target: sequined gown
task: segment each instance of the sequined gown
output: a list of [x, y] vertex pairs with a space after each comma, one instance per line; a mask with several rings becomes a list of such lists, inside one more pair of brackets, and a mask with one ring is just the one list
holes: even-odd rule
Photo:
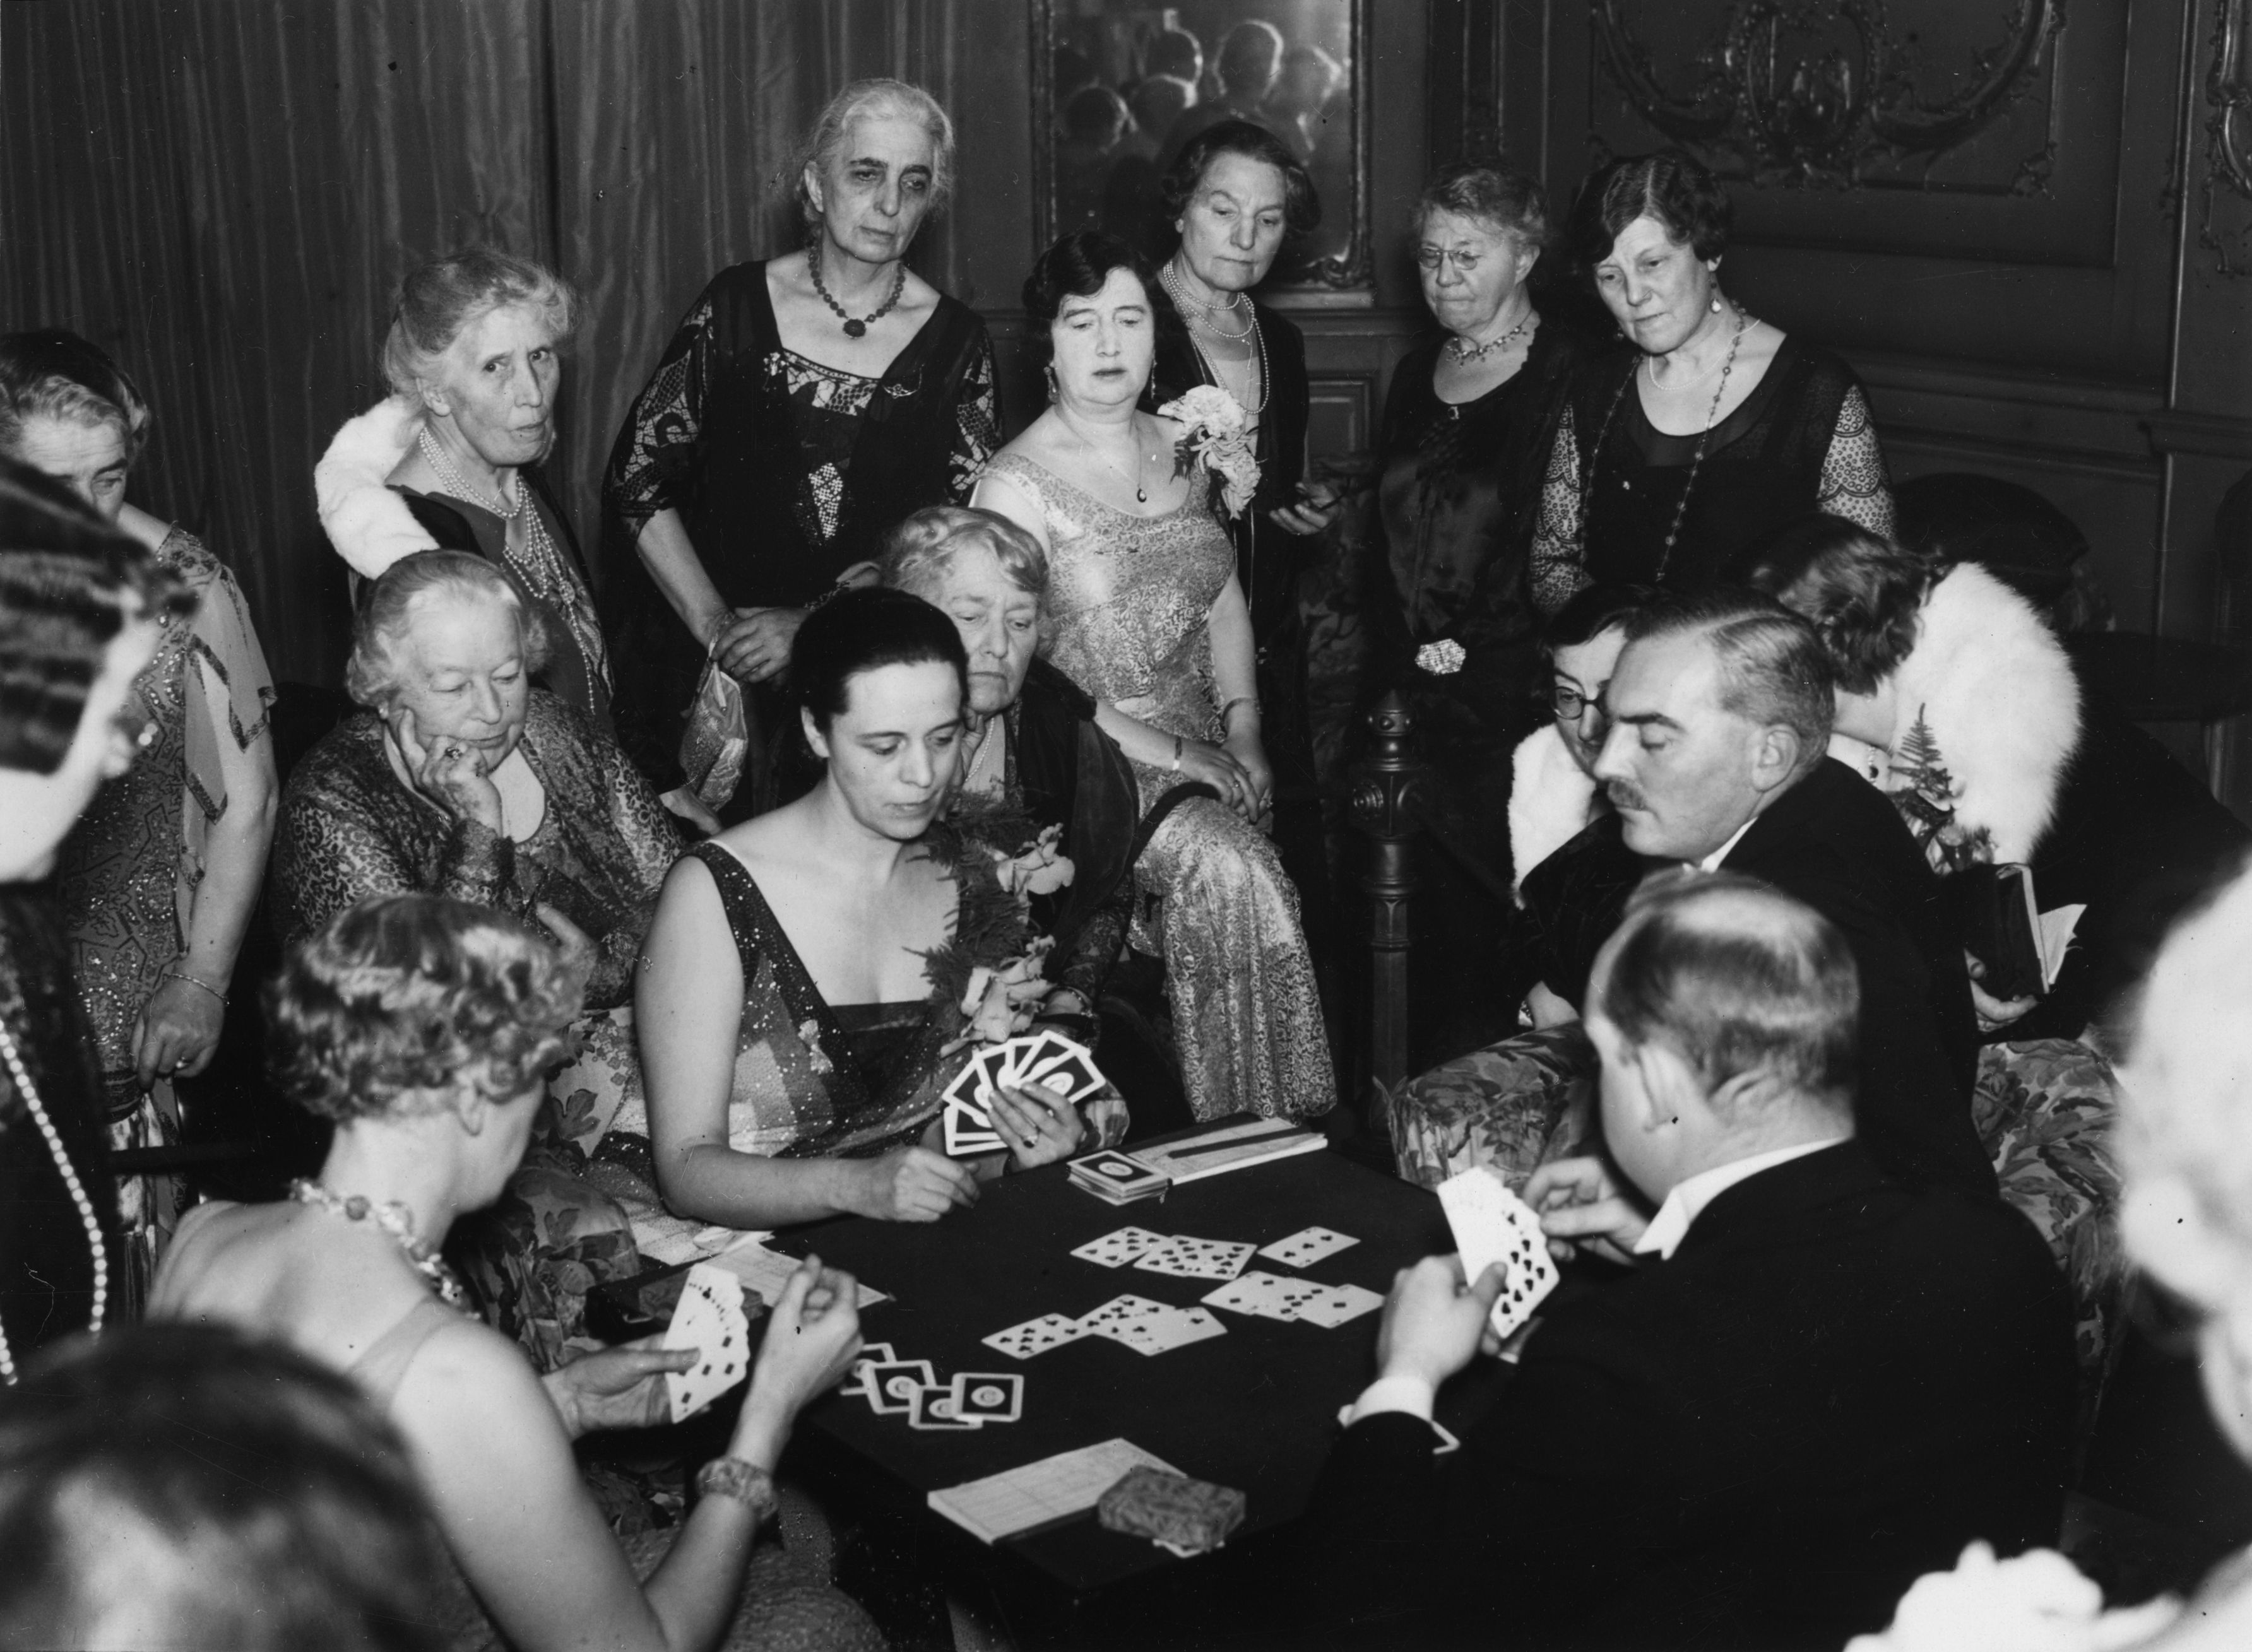
[[[1269, 840], [1220, 802], [1200, 797], [1171, 812], [1144, 850], [1134, 871], [1139, 892], [1157, 903], [1153, 934], [1137, 920], [1137, 935], [1153, 939], [1163, 957], [1185, 1093], [1199, 1120], [1248, 1109], [1267, 1115], [1325, 1112], [1335, 1101], [1334, 1075], [1296, 892]], [[1204, 502], [1201, 470], [1178, 510], [1143, 518], [1116, 510], [1023, 456], [1003, 453], [989, 469], [1039, 501], [1050, 542], [1052, 638], [1042, 646], [1046, 658], [1100, 700], [1165, 732], [1215, 742], [1222, 734], [1207, 619], [1234, 565], [1234, 545]], [[1179, 780], [1161, 767], [1132, 764], [1143, 815]]]
[[[199, 600], [191, 619], [166, 619], [158, 650], [135, 685], [138, 708], [149, 719], [149, 741], [127, 774], [106, 784], [61, 850], [57, 871], [63, 913], [73, 941], [73, 964], [103, 1072], [111, 1145], [118, 1149], [159, 1145], [177, 1138], [177, 1109], [168, 1079], [143, 1093], [134, 1072], [138, 1017], [184, 944], [211, 832], [231, 806], [217, 752], [222, 741], [244, 753], [269, 740], [273, 683], [238, 587], [227, 569], [193, 536], [175, 527], [156, 551], [157, 560], [183, 578]], [[118, 1194], [129, 1251], [116, 1271], [123, 1308], [136, 1312], [174, 1219], [169, 1177], [122, 1182]]]

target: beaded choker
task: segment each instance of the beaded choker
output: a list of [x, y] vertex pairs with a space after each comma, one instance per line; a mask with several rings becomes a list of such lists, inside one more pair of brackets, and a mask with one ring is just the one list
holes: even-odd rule
[[823, 301], [843, 322], [843, 330], [847, 336], [857, 338], [865, 336], [870, 325], [881, 319], [895, 307], [902, 295], [906, 271], [903, 259], [897, 263], [891, 293], [883, 304], [863, 319], [852, 317], [831, 295], [827, 289], [822, 274], [820, 248], [816, 245], [807, 249], [807, 267], [814, 288]]
[[290, 1194], [298, 1202], [320, 1208], [354, 1222], [370, 1219], [393, 1240], [413, 1268], [424, 1277], [441, 1301], [458, 1309], [465, 1307], [465, 1292], [457, 1276], [419, 1234], [412, 1215], [404, 1204], [393, 1201], [379, 1204], [361, 1195], [344, 1196], [315, 1181], [299, 1177], [291, 1183]]

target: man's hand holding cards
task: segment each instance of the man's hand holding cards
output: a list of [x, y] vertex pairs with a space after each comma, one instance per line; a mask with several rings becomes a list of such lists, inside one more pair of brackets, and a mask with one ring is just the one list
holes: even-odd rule
[[1650, 1218], [1631, 1196], [1618, 1186], [1602, 1159], [1590, 1156], [1556, 1161], [1539, 1167], [1526, 1181], [1523, 1201], [1537, 1212], [1552, 1254], [1563, 1260], [1581, 1250], [1626, 1266], [1634, 1263], [1633, 1247], [1648, 1228]]

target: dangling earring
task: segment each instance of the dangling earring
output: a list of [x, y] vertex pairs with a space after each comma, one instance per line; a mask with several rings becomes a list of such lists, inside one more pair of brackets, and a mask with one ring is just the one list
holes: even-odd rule
[[1713, 295], [1711, 299], [1709, 306], [1712, 314], [1717, 315], [1720, 313], [1722, 309], [1721, 300], [1716, 288]]
[[1059, 388], [1057, 378], [1052, 364], [1044, 369], [1046, 388], [1047, 399], [1052, 406], [1057, 401], [1059, 395]]

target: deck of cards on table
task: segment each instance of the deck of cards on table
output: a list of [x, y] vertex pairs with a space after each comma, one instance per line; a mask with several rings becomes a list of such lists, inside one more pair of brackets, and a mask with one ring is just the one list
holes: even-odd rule
[[945, 1153], [956, 1156], [1000, 1151], [1005, 1145], [992, 1126], [990, 1110], [991, 1097], [1003, 1089], [1040, 1086], [1075, 1104], [1106, 1087], [1106, 1081], [1085, 1048], [1057, 1031], [1046, 1030], [978, 1049], [942, 1092]]
[[1445, 1181], [1436, 1189], [1463, 1262], [1466, 1278], [1474, 1283], [1490, 1266], [1502, 1265], [1505, 1274], [1505, 1287], [1491, 1312], [1491, 1322], [1498, 1336], [1506, 1338], [1519, 1329], [1558, 1282], [1559, 1275], [1537, 1214], [1497, 1176], [1484, 1167], [1474, 1167]]

